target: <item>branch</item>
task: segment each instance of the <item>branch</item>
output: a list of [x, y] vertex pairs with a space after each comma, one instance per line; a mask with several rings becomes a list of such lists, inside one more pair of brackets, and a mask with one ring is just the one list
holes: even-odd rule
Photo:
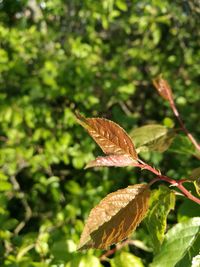
[[163, 79], [161, 75], [152, 81], [156, 89], [161, 96], [170, 103], [170, 106], [182, 129], [188, 137], [189, 139], [198, 151], [200, 152], [200, 146], [193, 136], [187, 129], [184, 124], [176, 107], [173, 96], [171, 87], [170, 86], [167, 81]]
[[148, 170], [153, 173], [158, 177], [154, 179], [154, 180], [150, 182], [150, 186], [155, 182], [159, 181], [160, 180], [165, 181], [169, 183], [173, 186], [177, 187], [187, 198], [198, 204], [200, 204], [200, 199], [194, 196], [182, 185], [183, 183], [188, 181], [187, 179], [177, 180], [172, 179], [166, 176], [162, 175], [160, 171], [154, 168], [140, 160], [138, 161], [141, 163], [137, 164], [134, 164], [135, 167], [139, 167], [139, 168]]
[[180, 125], [182, 130], [183, 130], [188, 137], [189, 139], [198, 151], [200, 151], [200, 145], [193, 136], [188, 130], [185, 126], [183, 121], [176, 107], [175, 103], [173, 99], [171, 99], [170, 104], [170, 106], [172, 110]]
[[101, 254], [100, 261], [105, 261], [109, 258], [108, 257], [112, 255], [117, 251], [121, 249], [125, 246], [129, 244], [133, 244], [133, 240], [127, 239], [123, 241], [115, 246], [114, 248], [107, 251], [102, 255]]

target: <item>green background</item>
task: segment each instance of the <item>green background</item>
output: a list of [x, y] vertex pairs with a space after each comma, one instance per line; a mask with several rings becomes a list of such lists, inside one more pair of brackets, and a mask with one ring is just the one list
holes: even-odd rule
[[[90, 250], [86, 252], [75, 252], [86, 219], [91, 208], [96, 204], [108, 193], [135, 183], [146, 182], [152, 178], [151, 174], [134, 169], [105, 168], [84, 170], [85, 164], [98, 155], [103, 155], [93, 141], [76, 121], [74, 115], [75, 109], [89, 117], [105, 117], [118, 123], [129, 132], [136, 127], [151, 123], [159, 123], [169, 127], [178, 126], [168, 105], [156, 92], [152, 84], [152, 79], [162, 73], [172, 86], [175, 100], [186, 125], [196, 138], [200, 135], [199, 112], [200, 103], [199, 98], [200, 18], [200, 5], [198, 0], [179, 1], [147, 0], [104, 0], [100, 1], [88, 0], [37, 0], [0, 0], [0, 265], [13, 267], [18, 266], [68, 266], [101, 266], [98, 257], [104, 252], [97, 250]], [[175, 141], [171, 149], [163, 154], [154, 152], [142, 154], [142, 158], [174, 179], [186, 178], [194, 168], [198, 167], [198, 160], [192, 156], [193, 148], [184, 136]], [[115, 255], [111, 262], [101, 262], [105, 266], [123, 266], [125, 259], [133, 265], [134, 259], [139, 267], [144, 265], [134, 255], [142, 259], [145, 267], [151, 262], [153, 256], [151, 243], [145, 226], [143, 223], [133, 235], [133, 239], [140, 240], [140, 246], [125, 247]], [[196, 215], [195, 203], [185, 201], [179, 196], [175, 210], [168, 218], [169, 225]]]

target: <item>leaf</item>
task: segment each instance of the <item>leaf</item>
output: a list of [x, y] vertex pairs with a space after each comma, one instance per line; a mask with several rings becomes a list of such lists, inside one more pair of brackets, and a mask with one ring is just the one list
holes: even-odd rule
[[175, 137], [174, 141], [169, 149], [170, 152], [174, 152], [180, 154], [186, 155], [187, 156], [194, 155], [195, 153], [195, 149], [193, 145], [190, 141], [187, 136], [184, 136], [179, 134]]
[[176, 265], [176, 267], [187, 267], [192, 265], [193, 258], [199, 254], [199, 250], [200, 246], [199, 247], [200, 241], [200, 235], [199, 233], [193, 244], [188, 249], [184, 256]]
[[195, 180], [194, 183], [197, 194], [200, 196], [200, 167], [196, 168], [191, 172], [191, 174], [189, 178], [192, 180]]
[[154, 190], [151, 194], [149, 211], [146, 218], [145, 217], [145, 222], [151, 238], [154, 251], [156, 254], [158, 252], [163, 241], [167, 225], [167, 217], [170, 211], [170, 210], [174, 209], [175, 203], [175, 194], [169, 188], [164, 186], [160, 186], [158, 190]]
[[153, 83], [159, 94], [166, 100], [170, 102], [173, 102], [173, 97], [171, 88], [167, 81], [162, 78], [161, 77], [161, 76], [158, 77], [153, 80]]
[[143, 219], [148, 209], [148, 204], [150, 195], [150, 191], [148, 185], [144, 184], [136, 184], [109, 194], [94, 208], [90, 211], [89, 217], [87, 221], [80, 239], [79, 249], [83, 249], [92, 247], [97, 248], [103, 249], [128, 237], [131, 233]]
[[127, 6], [126, 1], [122, 0], [118, 0], [116, 1], [116, 5], [120, 10], [124, 11], [127, 11]]
[[8, 191], [12, 190], [12, 186], [11, 183], [10, 183], [6, 181], [0, 180], [0, 192], [3, 191]]
[[142, 262], [141, 258], [138, 257], [130, 253], [123, 251], [118, 255], [116, 256], [110, 261], [111, 267], [144, 267], [143, 263]]
[[71, 240], [65, 238], [67, 237], [63, 237], [58, 240], [54, 240], [54, 241], [50, 249], [51, 254], [52, 254], [54, 259], [67, 262], [72, 259], [72, 254], [75, 250], [76, 252], [76, 247], [75, 243]]
[[200, 265], [200, 252], [199, 254], [195, 256], [192, 260], [192, 267], [199, 267]]
[[105, 154], [110, 155], [128, 155], [134, 159], [136, 160], [138, 158], [135, 150], [134, 145], [131, 139], [128, 135], [120, 126], [113, 122], [109, 120], [101, 118], [85, 118], [81, 115], [77, 113], [77, 119], [80, 124], [84, 127], [95, 141], [101, 148]]
[[[193, 248], [196, 252], [196, 243], [199, 239], [200, 233], [200, 217], [196, 217], [184, 222], [175, 225], [174, 227], [169, 230], [161, 247], [160, 251], [155, 257], [152, 264], [149, 266], [154, 267], [171, 267], [178, 266], [177, 263], [178, 265], [187, 254], [189, 258], [189, 256]], [[191, 263], [186, 266], [191, 266]]]
[[175, 131], [167, 128], [165, 126], [157, 124], [150, 124], [152, 125], [147, 125], [134, 129], [130, 134], [131, 138], [133, 138], [138, 153], [145, 150], [163, 152], [168, 149], [172, 142], [175, 136]]
[[200, 177], [200, 167], [193, 169], [191, 173], [189, 178], [192, 180], [198, 180]]
[[191, 202], [189, 199], [185, 198], [183, 202], [179, 207], [177, 211], [177, 214], [178, 222], [188, 221], [187, 220], [194, 217], [198, 217], [200, 213], [200, 205], [194, 202]]
[[94, 267], [102, 267], [102, 266], [98, 258], [93, 255], [89, 255], [85, 254], [87, 255], [76, 255], [64, 266], [69, 267], [91, 267], [89, 266]]
[[200, 178], [194, 182], [195, 188], [198, 195], [200, 196]]
[[130, 166], [134, 166], [134, 164], [138, 161], [133, 160], [130, 156], [126, 155], [109, 155], [111, 156], [102, 157], [98, 157], [94, 160], [88, 163], [85, 168], [95, 167], [102, 166], [110, 166], [121, 167]]

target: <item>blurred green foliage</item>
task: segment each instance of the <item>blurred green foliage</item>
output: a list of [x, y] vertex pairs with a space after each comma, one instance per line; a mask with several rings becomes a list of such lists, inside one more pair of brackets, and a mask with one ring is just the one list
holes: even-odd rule
[[[73, 113], [76, 108], [88, 116], [105, 116], [120, 124], [128, 131], [142, 125], [154, 122], [171, 127], [175, 122], [167, 105], [154, 91], [150, 80], [160, 73], [170, 82], [178, 107], [189, 129], [198, 136], [200, 132], [199, 115], [199, 97], [200, 19], [200, 6], [198, 1], [124, 0], [81, 1], [77, 0], [0, 0], [0, 185], [0, 265], [12, 267], [49, 266], [69, 267], [84, 266], [124, 266], [120, 261], [124, 258], [131, 262], [138, 261], [137, 266], [147, 266], [152, 259], [152, 253], [145, 247], [152, 247], [144, 224], [132, 236], [143, 241], [142, 245], [124, 248], [110, 263], [98, 261], [102, 251], [76, 252], [76, 247], [86, 218], [90, 209], [109, 192], [136, 182], [147, 181], [152, 177], [148, 173], [130, 169], [120, 169], [83, 170], [84, 165], [96, 155], [96, 146], [76, 122]], [[176, 179], [184, 178], [189, 175], [194, 168], [198, 167], [198, 160], [192, 157], [191, 146], [184, 137], [174, 142], [171, 151], [161, 154], [157, 152], [146, 153], [143, 157], [167, 174]], [[177, 219], [177, 210], [170, 218], [170, 223], [175, 223]], [[184, 214], [184, 221], [191, 217], [189, 211]], [[179, 199], [178, 205], [184, 205], [183, 197]], [[181, 144], [181, 153], [173, 153], [178, 151]], [[191, 210], [194, 203], [190, 203]]]

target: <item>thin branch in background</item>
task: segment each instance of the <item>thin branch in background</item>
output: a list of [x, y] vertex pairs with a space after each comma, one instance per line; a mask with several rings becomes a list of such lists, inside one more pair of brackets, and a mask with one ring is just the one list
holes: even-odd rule
[[21, 195], [21, 201], [25, 209], [25, 216], [24, 220], [20, 222], [17, 226], [14, 231], [14, 234], [17, 234], [15, 235], [19, 234], [20, 231], [24, 228], [26, 224], [30, 219], [32, 215], [32, 211], [29, 205], [28, 204], [27, 200], [25, 198], [25, 194], [23, 193], [19, 194]]
[[35, 243], [34, 243], [32, 244], [31, 244], [27, 246], [20, 250], [18, 254], [17, 255], [16, 259], [17, 259], [19, 262], [21, 258], [26, 254], [28, 254], [26, 253], [35, 247]]
[[130, 111], [126, 104], [122, 101], [120, 101], [119, 104], [121, 108], [127, 116], [131, 116], [132, 114], [131, 109]]
[[26, 224], [30, 219], [32, 215], [32, 211], [26, 199], [25, 193], [21, 191], [20, 185], [17, 180], [15, 176], [13, 174], [10, 178], [10, 180], [13, 186], [13, 188], [16, 192], [17, 193], [16, 196], [20, 199], [25, 211], [25, 215], [24, 220], [20, 222], [14, 230], [14, 234], [17, 235], [23, 229]]
[[5, 249], [4, 256], [5, 257], [6, 257], [12, 252], [14, 248], [13, 249], [13, 244], [9, 241], [5, 239], [3, 242], [4, 244]]

